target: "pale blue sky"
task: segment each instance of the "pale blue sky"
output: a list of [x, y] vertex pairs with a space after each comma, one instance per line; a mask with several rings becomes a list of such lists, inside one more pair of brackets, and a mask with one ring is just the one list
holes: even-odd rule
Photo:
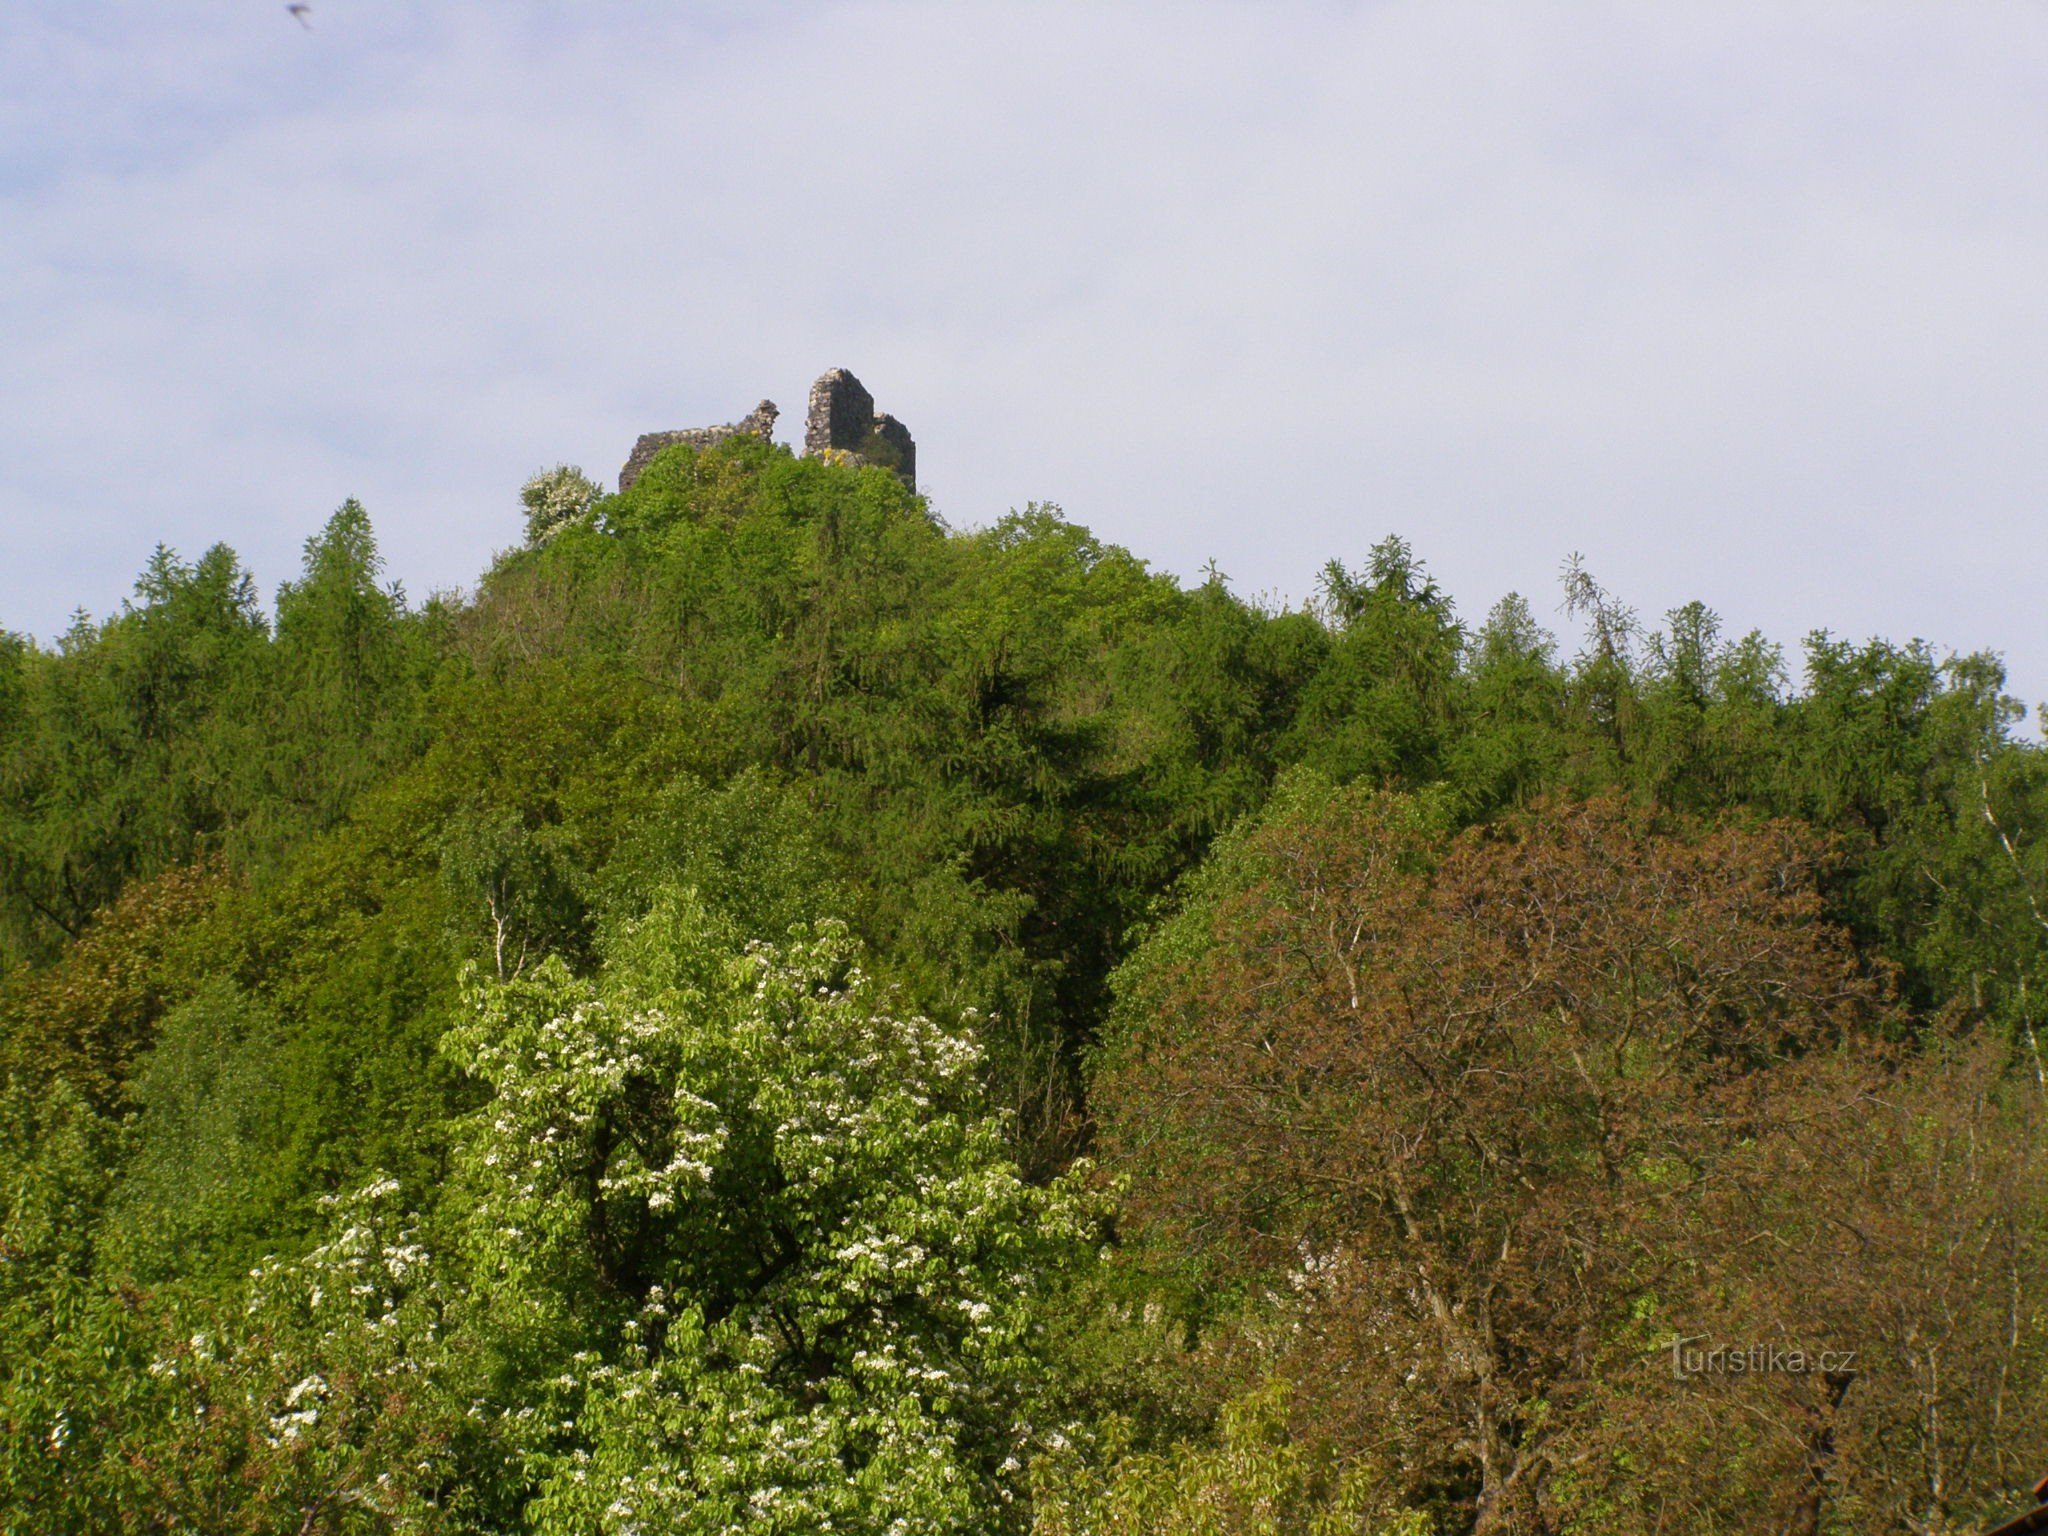
[[310, 33], [268, 0], [0, 6], [0, 625], [51, 636], [75, 606], [111, 611], [158, 539], [190, 555], [225, 538], [271, 590], [345, 495], [369, 506], [394, 574], [416, 593], [467, 582], [518, 531], [517, 486], [537, 466], [568, 459], [609, 480], [639, 431], [732, 419], [766, 394], [795, 426], [810, 378], [844, 364], [913, 429], [934, 505], [962, 526], [1038, 498], [1183, 576], [1213, 557], [1243, 591], [1302, 597], [1322, 562], [1403, 533], [1474, 619], [1511, 587], [1552, 615], [1567, 553], [1649, 615], [1696, 597], [1792, 646], [1810, 627], [2002, 651], [2024, 699], [2048, 697], [2048, 631], [2036, 616], [2048, 542], [2048, 7], [2029, 5], [928, 4], [636, 5], [315, 0]]

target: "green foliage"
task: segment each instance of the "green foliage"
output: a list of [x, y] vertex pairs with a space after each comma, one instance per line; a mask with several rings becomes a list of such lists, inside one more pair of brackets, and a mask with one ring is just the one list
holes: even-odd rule
[[528, 830], [513, 809], [501, 808], [491, 811], [455, 813], [443, 832], [441, 870], [444, 894], [454, 916], [457, 948], [467, 950], [479, 932], [499, 980], [520, 974], [536, 955], [566, 948], [581, 920], [577, 902], [545, 840]]
[[858, 950], [836, 924], [795, 931], [784, 945], [739, 947], [734, 931], [683, 890], [621, 930], [598, 983], [577, 982], [557, 963], [480, 995], [474, 1019], [449, 1033], [448, 1048], [495, 1091], [470, 1120], [461, 1159], [473, 1303], [508, 1370], [540, 1373], [573, 1405], [574, 1435], [537, 1429], [531, 1448], [542, 1486], [532, 1514], [536, 1531], [761, 1529], [937, 1532], [987, 1529], [1014, 1494], [1030, 1433], [1032, 1294], [1087, 1241], [1089, 1208], [1068, 1185], [1038, 1191], [1020, 1180], [995, 1122], [981, 1110], [973, 1042], [921, 1018], [899, 1016], [861, 970]]
[[81, 615], [53, 652], [11, 640], [0, 651], [0, 966], [46, 958], [61, 942], [78, 936], [127, 884], [220, 849], [260, 866], [339, 816], [350, 799], [417, 744], [417, 702], [431, 658], [431, 617], [407, 613], [401, 595], [376, 586], [379, 563], [366, 514], [350, 501], [307, 546], [303, 576], [279, 589], [275, 636], [258, 608], [253, 582], [224, 545], [188, 564], [159, 547], [122, 612], [100, 625]]
[[148, 1283], [184, 1276], [211, 1278], [238, 1276], [257, 1255], [262, 1237], [272, 1231], [277, 1205], [292, 1192], [277, 1180], [291, 1105], [281, 1070], [287, 1058], [274, 1018], [230, 982], [216, 981], [166, 1017], [129, 1088], [141, 1114], [128, 1128], [128, 1148], [100, 1240], [121, 1272]]
[[[1513, 594], [1470, 625], [1401, 539], [1327, 566], [1314, 603], [1282, 611], [1243, 601], [1216, 572], [1188, 588], [1036, 503], [980, 529], [951, 531], [886, 467], [816, 462], [745, 435], [704, 451], [670, 449], [618, 497], [560, 465], [521, 489], [527, 534], [467, 596], [412, 605], [385, 578], [366, 512], [349, 501], [312, 540], [269, 617], [233, 553], [155, 554], [121, 611], [46, 644], [0, 634], [0, 1530], [625, 1529], [644, 1505], [648, 1528], [1149, 1530], [1407, 1529], [1414, 1519], [1305, 1426], [1347, 1389], [1310, 1371], [1285, 1402], [1267, 1393], [1279, 1344], [1235, 1330], [1265, 1280], [1211, 1243], [1128, 1243], [1147, 1191], [1133, 1186], [1114, 1264], [1081, 1264], [1095, 1210], [1064, 1177], [1104, 1129], [1085, 1074], [1142, 1070], [1131, 1041], [1219, 1041], [1227, 1031], [1171, 986], [1277, 877], [1275, 827], [1321, 829], [1286, 856], [1310, 865], [1355, 835], [1358, 806], [1397, 807], [1410, 851], [1445, 847], [1466, 827], [1570, 826], [1582, 800], [1607, 796], [1650, 830], [1796, 820], [1818, 841], [1823, 909], [1903, 1001], [1892, 1043], [1906, 1055], [1969, 1039], [2036, 1088], [2048, 962], [2048, 757], [2022, 739], [1995, 659], [1817, 635], [1793, 658], [1690, 603], [1653, 625], [1570, 562], [1562, 645]], [[1240, 1137], [1187, 1203], [1211, 1231], [1244, 1160]], [[1472, 1516], [1472, 1488], [1446, 1483], [1420, 1496], [1440, 1529]], [[1974, 1089], [1948, 1076], [1916, 1100], [1931, 1125]], [[1400, 1422], [1372, 1426], [1391, 1469], [1417, 1461]], [[1652, 1519], [1638, 1450], [1631, 1492], [1587, 1495]], [[1147, 1127], [1162, 1155], [1193, 1116]], [[334, 1311], [345, 1270], [368, 1312]]]
[[7, 1531], [301, 1533], [343, 1536], [394, 1530], [469, 1530], [480, 1492], [459, 1478], [465, 1456], [473, 1461], [481, 1430], [447, 1389], [446, 1298], [428, 1251], [397, 1210], [395, 1183], [387, 1179], [333, 1205], [334, 1235], [298, 1260], [265, 1262], [252, 1271], [233, 1308], [154, 1311], [130, 1294], [89, 1298], [30, 1380], [11, 1380], [0, 1425], [0, 1477]]
[[1034, 1536], [1358, 1536], [1430, 1536], [1432, 1524], [1424, 1514], [1390, 1503], [1368, 1466], [1340, 1467], [1293, 1442], [1286, 1427], [1286, 1389], [1276, 1383], [1225, 1406], [1214, 1445], [1183, 1441], [1164, 1454], [1135, 1452], [1115, 1461], [1106, 1471], [1093, 1471], [1069, 1458], [1050, 1458], [1042, 1473]]
[[0, 1082], [0, 1531], [90, 1529], [90, 1521], [64, 1518], [80, 1502], [62, 1459], [68, 1441], [90, 1417], [79, 1383], [90, 1382], [104, 1414], [120, 1415], [124, 1398], [134, 1395], [140, 1363], [123, 1344], [120, 1310], [94, 1278], [94, 1226], [111, 1182], [112, 1132], [63, 1079], [32, 1089], [17, 1077]]
[[602, 926], [612, 930], [642, 918], [666, 888], [687, 888], [736, 933], [781, 936], [816, 912], [846, 910], [852, 898], [813, 834], [813, 817], [801, 791], [751, 767], [717, 788], [685, 774], [654, 790], [615, 843], [606, 864], [588, 882], [591, 904]]
[[1424, 783], [1440, 776], [1439, 761], [1447, 742], [1463, 637], [1448, 600], [1402, 540], [1391, 537], [1373, 548], [1365, 575], [1356, 578], [1335, 560], [1323, 571], [1322, 610], [1332, 641], [1328, 658], [1305, 688], [1294, 728], [1296, 757], [1336, 777]]
[[425, 623], [408, 614], [401, 589], [378, 586], [382, 566], [365, 509], [351, 499], [338, 509], [320, 534], [307, 541], [302, 578], [279, 587], [276, 608], [274, 739], [279, 750], [269, 760], [268, 799], [294, 807], [303, 826], [329, 826], [384, 767], [416, 750], [422, 674], [430, 664]]
[[201, 1331], [155, 1355], [148, 1370], [162, 1388], [164, 1435], [145, 1497], [191, 1528], [218, 1531], [300, 1530], [344, 1533], [451, 1528], [475, 1501], [457, 1482], [460, 1450], [480, 1435], [448, 1388], [447, 1294], [422, 1235], [402, 1212], [396, 1181], [382, 1180], [331, 1204], [332, 1235], [300, 1259], [265, 1263], [251, 1272], [240, 1315], [223, 1318], [219, 1332]]
[[893, 473], [900, 473], [902, 469], [902, 453], [898, 444], [878, 429], [870, 429], [855, 451], [865, 463], [888, 470]]
[[217, 546], [191, 566], [159, 546], [122, 613], [100, 626], [80, 615], [55, 652], [10, 646], [4, 759], [0, 764], [0, 957], [44, 958], [58, 941], [79, 935], [97, 910], [113, 901], [127, 881], [182, 863], [227, 829], [239, 807], [260, 699], [259, 669], [268, 639], [251, 580], [225, 546]]
[[1472, 816], [1523, 806], [1561, 781], [1571, 746], [1564, 725], [1568, 682], [1555, 660], [1555, 638], [1538, 625], [1526, 599], [1513, 592], [1495, 604], [1465, 657], [1465, 726], [1445, 752], [1446, 779], [1457, 786]]

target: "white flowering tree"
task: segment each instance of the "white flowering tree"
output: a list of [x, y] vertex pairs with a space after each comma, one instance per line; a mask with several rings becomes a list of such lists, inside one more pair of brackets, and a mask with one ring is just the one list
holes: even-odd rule
[[539, 1492], [528, 1514], [537, 1532], [947, 1532], [996, 1529], [1023, 1516], [1013, 1503], [1032, 1435], [1033, 1302], [1044, 1279], [1088, 1248], [1096, 1214], [1072, 1182], [1041, 1190], [1021, 1180], [978, 1090], [978, 1052], [966, 1033], [894, 1011], [843, 926], [823, 922], [776, 946], [742, 946], [689, 893], [675, 893], [616, 941], [599, 980], [581, 982], [555, 961], [509, 983], [484, 985], [447, 1049], [494, 1091], [463, 1147], [475, 1313], [501, 1373], [524, 1378], [516, 1431]]
[[[326, 1204], [328, 1237], [298, 1257], [265, 1259], [225, 1298], [99, 1283], [81, 1274], [107, 1155], [92, 1140], [109, 1132], [61, 1081], [36, 1099], [0, 1092], [0, 1223], [0, 1532], [208, 1532], [220, 1536], [289, 1532], [312, 1536], [461, 1529], [493, 1489], [468, 1469], [493, 1466], [489, 1421], [473, 1419], [447, 1382], [446, 1288], [395, 1182], [386, 1178]], [[20, 1260], [50, 1256], [46, 1281]], [[39, 1153], [33, 1163], [14, 1158], [17, 1148]]]
[[465, 1529], [477, 1501], [462, 1464], [475, 1464], [488, 1426], [473, 1419], [447, 1384], [446, 1290], [393, 1180], [381, 1179], [352, 1195], [331, 1201], [333, 1236], [298, 1259], [266, 1261], [250, 1274], [243, 1311], [160, 1346], [147, 1367], [155, 1437], [134, 1439], [121, 1450], [120, 1530], [342, 1533]]
[[560, 464], [534, 474], [521, 489], [521, 501], [526, 513], [528, 543], [538, 544], [587, 513], [603, 493], [601, 487], [575, 465]]

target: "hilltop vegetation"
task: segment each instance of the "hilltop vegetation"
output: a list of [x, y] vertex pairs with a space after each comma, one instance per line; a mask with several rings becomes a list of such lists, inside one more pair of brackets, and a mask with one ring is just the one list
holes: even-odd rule
[[886, 469], [833, 466], [744, 437], [665, 453], [619, 497], [557, 474], [527, 497], [529, 536], [464, 595], [413, 602], [384, 579], [363, 509], [337, 511], [268, 615], [232, 552], [155, 556], [122, 611], [46, 645], [0, 636], [0, 1532], [1148, 1532], [1954, 1531], [1986, 1519], [2048, 1461], [2048, 1095], [2036, 1018], [2048, 987], [2048, 771], [1993, 658], [1815, 635], [1795, 660], [1693, 604], [1648, 627], [1574, 564], [1563, 596], [1589, 638], [1567, 656], [1517, 596], [1469, 623], [1398, 538], [1327, 570], [1310, 606], [1271, 612], [1212, 579], [1187, 588], [1039, 506], [980, 531], [950, 531]]

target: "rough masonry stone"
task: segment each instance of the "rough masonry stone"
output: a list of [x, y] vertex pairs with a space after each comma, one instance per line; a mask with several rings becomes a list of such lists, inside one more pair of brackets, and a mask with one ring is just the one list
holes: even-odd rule
[[895, 417], [887, 414], [877, 414], [873, 422], [873, 435], [884, 445], [889, 456], [895, 460], [891, 466], [908, 487], [914, 491], [916, 487], [915, 460], [915, 443], [907, 427]]
[[[880, 465], [894, 471], [913, 492], [916, 488], [915, 443], [907, 427], [895, 417], [875, 412], [872, 395], [850, 371], [835, 367], [815, 381], [808, 396], [803, 452], [806, 457], [832, 456], [846, 462]], [[701, 450], [740, 434], [751, 434], [770, 441], [779, 410], [766, 399], [741, 421], [719, 426], [650, 433], [640, 436], [618, 478], [621, 493], [638, 479], [652, 459], [664, 449], [680, 443]]]
[[812, 386], [808, 401], [804, 451], [806, 456], [844, 455], [857, 463], [877, 463], [894, 470], [910, 489], [915, 490], [915, 444], [906, 426], [891, 415], [875, 413], [873, 397], [850, 371], [837, 367], [823, 374]]
[[871, 395], [848, 369], [834, 368], [822, 375], [811, 387], [808, 403], [804, 450], [806, 456], [818, 456], [829, 450], [858, 453], [866, 441], [874, 423], [874, 403]]
[[738, 422], [708, 427], [647, 433], [640, 436], [620, 473], [618, 487], [622, 493], [636, 481], [656, 455], [668, 447], [684, 444], [700, 451], [737, 435], [752, 435], [770, 441], [780, 409], [771, 401], [765, 399]]

